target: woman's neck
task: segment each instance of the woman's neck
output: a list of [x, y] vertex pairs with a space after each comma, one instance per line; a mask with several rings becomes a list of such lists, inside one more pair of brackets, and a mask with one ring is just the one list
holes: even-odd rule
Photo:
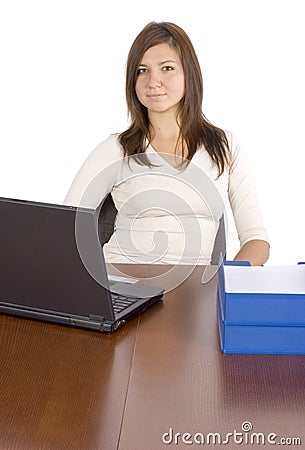
[[150, 117], [150, 133], [151, 139], [150, 143], [156, 151], [164, 153], [176, 153], [179, 148], [180, 134], [180, 130], [178, 125], [176, 121], [173, 117], [168, 117], [164, 116], [162, 117], [158, 116], [156, 117]]

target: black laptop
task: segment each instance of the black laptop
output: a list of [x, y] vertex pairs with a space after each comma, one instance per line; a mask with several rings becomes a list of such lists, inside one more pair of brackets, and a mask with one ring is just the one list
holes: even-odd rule
[[103, 252], [98, 233], [97, 211], [91, 209], [4, 198], [0, 198], [0, 312], [23, 317], [42, 320], [111, 333], [128, 320], [134, 317], [162, 298], [163, 289], [122, 282], [109, 282]]

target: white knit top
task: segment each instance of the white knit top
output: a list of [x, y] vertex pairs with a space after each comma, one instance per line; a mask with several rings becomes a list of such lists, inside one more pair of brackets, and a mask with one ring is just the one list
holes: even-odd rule
[[219, 178], [217, 169], [204, 148], [198, 150], [188, 165], [182, 168], [149, 146], [146, 153], [152, 165], [141, 165], [132, 157], [124, 158], [122, 149], [117, 140], [117, 135], [113, 135], [97, 146], [84, 163], [77, 174], [65, 198], [65, 204], [98, 209], [107, 194], [111, 193], [118, 212], [114, 233], [108, 243], [103, 246], [106, 260], [113, 263], [209, 264], [220, 219], [228, 202], [232, 210], [241, 246], [252, 239], [260, 239], [268, 241], [267, 233], [262, 218], [253, 181], [246, 158], [237, 141], [231, 133], [226, 132], [232, 155], [232, 163]]

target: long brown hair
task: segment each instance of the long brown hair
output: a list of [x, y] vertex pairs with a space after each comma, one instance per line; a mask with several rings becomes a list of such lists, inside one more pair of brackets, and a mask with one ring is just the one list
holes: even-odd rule
[[214, 126], [207, 120], [202, 111], [203, 83], [201, 69], [193, 46], [187, 34], [178, 26], [169, 22], [150, 22], [138, 35], [131, 46], [128, 56], [126, 70], [126, 100], [131, 122], [129, 128], [119, 135], [119, 141], [123, 148], [125, 156], [134, 155], [140, 164], [150, 164], [146, 154], [146, 150], [150, 139], [148, 112], [138, 99], [135, 88], [139, 67], [144, 53], [150, 48], [159, 44], [166, 43], [177, 52], [182, 63], [185, 77], [185, 94], [183, 98], [176, 118], [180, 129], [180, 136], [187, 149], [187, 154], [183, 155], [186, 159], [191, 160], [197, 150], [201, 147], [205, 148], [218, 169], [220, 176], [229, 162], [229, 148], [226, 136], [224, 131]]

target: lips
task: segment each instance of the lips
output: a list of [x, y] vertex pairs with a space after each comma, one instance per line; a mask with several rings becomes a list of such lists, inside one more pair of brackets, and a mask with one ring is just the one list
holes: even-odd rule
[[147, 98], [151, 99], [151, 100], [163, 98], [167, 95], [165, 94], [151, 94], [147, 95]]

